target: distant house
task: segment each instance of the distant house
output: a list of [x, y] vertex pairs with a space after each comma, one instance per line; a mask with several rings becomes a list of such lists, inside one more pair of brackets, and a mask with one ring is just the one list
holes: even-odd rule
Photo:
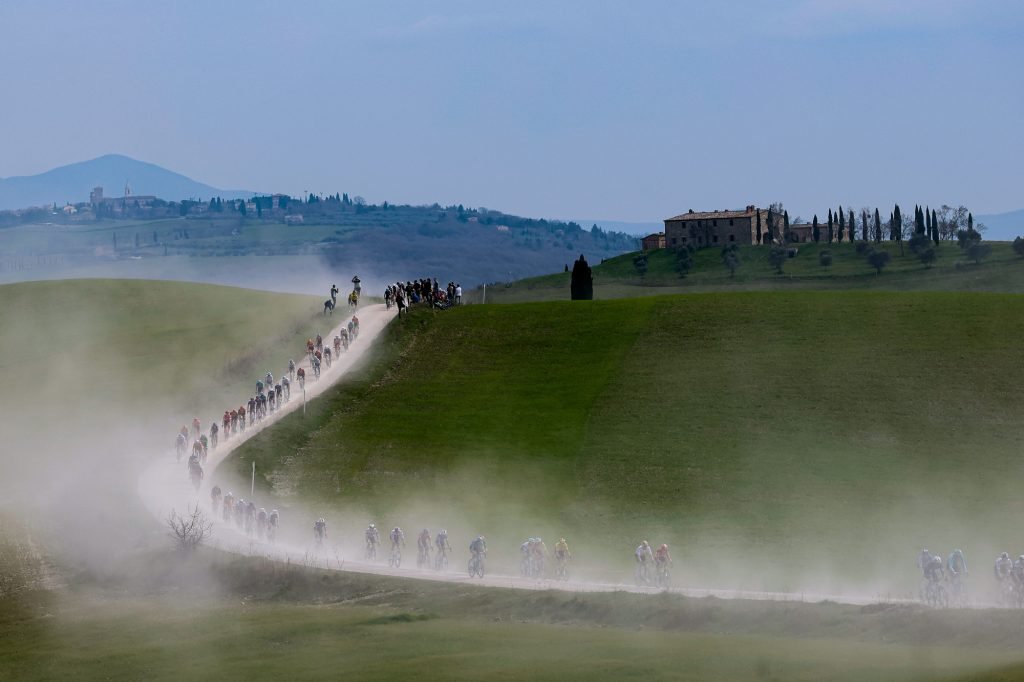
[[[666, 244], [669, 248], [692, 245], [700, 248], [733, 244], [746, 245], [761, 243], [768, 243], [768, 210], [749, 205], [744, 210], [721, 210], [702, 212], [689, 211], [665, 220], [665, 234]], [[772, 214], [772, 234], [775, 242], [781, 243], [784, 224], [784, 216]], [[758, 239], [758, 225], [760, 225], [761, 240]]]
[[291, 214], [284, 217], [284, 219], [286, 224], [292, 225], [303, 224], [304, 222], [303, 216], [300, 214]]
[[648, 251], [666, 248], [666, 236], [664, 232], [653, 233], [642, 238], [641, 241], [641, 246], [643, 251]]

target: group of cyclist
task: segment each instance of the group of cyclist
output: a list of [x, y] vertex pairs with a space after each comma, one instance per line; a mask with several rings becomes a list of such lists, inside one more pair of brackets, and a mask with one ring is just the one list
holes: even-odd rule
[[1016, 559], [1011, 559], [1008, 553], [1004, 551], [997, 558], [994, 565], [994, 575], [999, 587], [999, 597], [1001, 605], [1006, 606], [1024, 607], [1024, 553]]
[[224, 523], [229, 523], [233, 520], [236, 526], [250, 537], [255, 537], [260, 540], [275, 542], [280, 525], [280, 515], [277, 509], [273, 509], [268, 513], [264, 507], [257, 508], [253, 500], [247, 501], [240, 497], [236, 498], [232, 492], [228, 492], [222, 496], [222, 490], [218, 485], [214, 485], [211, 490], [211, 507], [214, 517], [220, 515]]
[[[431, 567], [440, 572], [448, 567], [449, 557], [453, 550], [447, 529], [441, 529], [434, 535], [428, 528], [423, 528], [417, 535], [417, 568]], [[399, 526], [395, 526], [389, 531], [387, 536], [390, 546], [388, 561], [390, 568], [400, 568], [402, 560], [402, 551], [406, 546], [405, 531]], [[483, 577], [484, 567], [484, 558], [487, 552], [486, 539], [480, 534], [469, 544], [470, 558], [469, 566], [470, 574]], [[364, 531], [364, 558], [369, 561], [376, 560], [381, 544], [381, 533], [375, 523], [370, 523]], [[313, 523], [314, 540], [318, 548], [322, 546], [327, 537], [327, 523], [322, 516]]]
[[[962, 550], [958, 548], [952, 551], [945, 560], [940, 554], [933, 553], [926, 549], [922, 549], [917, 558], [917, 564], [922, 576], [922, 582], [919, 592], [919, 599], [932, 607], [965, 606], [967, 596], [965, 579], [968, 574], [965, 556]], [[1000, 559], [996, 560], [997, 579], [999, 573]], [[1007, 556], [1005, 551], [1002, 556]]]
[[[199, 417], [194, 417], [190, 426], [184, 425], [175, 437], [175, 450], [178, 461], [191, 450], [187, 463], [188, 475], [197, 491], [205, 475], [203, 466], [206, 462], [209, 450], [217, 447], [220, 438], [227, 439], [262, 421], [283, 408], [285, 403], [290, 402], [292, 382], [297, 380], [301, 388], [305, 388], [305, 368], [297, 367], [295, 360], [290, 358], [286, 371], [277, 381], [270, 370], [255, 382], [255, 394], [237, 408], [225, 410], [222, 416], [211, 420], [208, 435], [204, 433]], [[315, 340], [309, 339], [307, 343], [311, 366], [317, 378], [320, 374], [320, 363], [323, 358], [329, 368], [331, 362], [331, 349], [324, 347], [322, 337], [318, 334]], [[336, 355], [349, 348], [350, 343], [358, 336], [359, 324], [358, 317], [354, 316], [339, 331], [333, 342]]]
[[668, 545], [663, 543], [654, 551], [648, 541], [644, 539], [634, 551], [635, 567], [635, 580], [638, 586], [642, 586], [655, 584], [659, 587], [669, 587], [671, 583], [671, 578], [670, 574], [672, 561]]

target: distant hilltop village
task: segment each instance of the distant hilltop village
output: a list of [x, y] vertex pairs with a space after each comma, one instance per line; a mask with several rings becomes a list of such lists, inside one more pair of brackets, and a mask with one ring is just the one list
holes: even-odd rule
[[[808, 242], [814, 239], [814, 225], [809, 223], [789, 224], [788, 214], [770, 208], [758, 208], [752, 204], [740, 210], [720, 210], [697, 212], [693, 210], [664, 220], [665, 231], [648, 235], [641, 240], [643, 250], [688, 247], [702, 248], [718, 246]], [[847, 226], [844, 221], [843, 225], [835, 224], [832, 229], [832, 241], [851, 240], [851, 231], [856, 230], [853, 225]]]

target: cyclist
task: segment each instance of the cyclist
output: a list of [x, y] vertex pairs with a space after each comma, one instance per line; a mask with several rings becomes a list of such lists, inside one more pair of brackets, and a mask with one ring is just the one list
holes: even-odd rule
[[250, 500], [247, 504], [245, 510], [245, 530], [246, 534], [251, 536], [253, 533], [256, 520], [256, 508], [254, 503]]
[[922, 549], [918, 556], [917, 560], [917, 564], [919, 569], [923, 575], [931, 560], [931, 554], [928, 549]]
[[314, 524], [314, 533], [317, 544], [321, 544], [327, 535], [327, 525], [324, 518], [320, 517]]
[[195, 438], [198, 438], [201, 433], [201, 423], [198, 417], [194, 417], [192, 421], [192, 429], [194, 433]]
[[290, 377], [294, 378], [294, 375], [296, 367], [294, 359], [289, 359], [288, 366], [288, 370]]
[[257, 511], [256, 520], [257, 536], [261, 539], [264, 537], [267, 527], [268, 516], [265, 508], [261, 508]]
[[635, 550], [635, 555], [636, 561], [640, 566], [644, 568], [654, 561], [653, 553], [648, 541], [644, 540]]
[[967, 570], [965, 558], [961, 549], [956, 549], [948, 556], [947, 567], [950, 577], [955, 580], [967, 575]]
[[373, 523], [370, 523], [364, 534], [368, 552], [375, 553], [376, 547], [379, 543], [379, 531]]
[[297, 370], [297, 379], [301, 388], [304, 388], [305, 376], [305, 371], [302, 367]]
[[563, 563], [571, 559], [571, 552], [570, 552], [565, 538], [560, 538], [554, 548], [554, 554], [557, 560], [561, 563]]
[[219, 486], [214, 485], [211, 491], [211, 509], [216, 513], [221, 507], [221, 498], [222, 492]]
[[222, 518], [224, 522], [230, 522], [234, 507], [234, 498], [233, 493], [229, 491], [223, 498]]
[[282, 378], [281, 387], [284, 400], [286, 402], [290, 400], [290, 379], [286, 376]]
[[391, 530], [390, 535], [391, 546], [392, 552], [400, 546], [404, 548], [405, 542], [404, 533], [401, 528], [396, 526]]
[[544, 569], [547, 552], [547, 548], [541, 537], [536, 537], [531, 547], [531, 556], [533, 567], [533, 572], [535, 576], [542, 576], [544, 573]]
[[187, 440], [186, 436], [179, 432], [176, 437], [176, 441], [175, 446], [177, 459], [180, 461], [180, 457], [184, 454], [187, 449]]
[[268, 369], [265, 379], [265, 384], [269, 391], [274, 385], [274, 379], [272, 374]]
[[424, 528], [419, 535], [417, 542], [419, 563], [423, 565], [427, 564], [429, 560], [429, 553], [431, 550], [431, 537], [428, 529]]
[[245, 499], [239, 497], [236, 501], [234, 509], [234, 520], [236, 525], [240, 530], [243, 526], [244, 520], [244, 514], [246, 507]]
[[441, 554], [445, 554], [451, 550], [451, 546], [448, 539], [448, 534], [446, 529], [441, 529], [435, 539], [435, 545], [440, 555]]
[[256, 381], [256, 391], [257, 395], [262, 395], [264, 391], [264, 383], [262, 379]]
[[532, 571], [531, 561], [532, 547], [535, 539], [531, 537], [525, 540], [520, 546], [521, 562], [521, 572], [523, 576], [529, 576]]
[[276, 533], [279, 526], [279, 510], [273, 509], [268, 516], [267, 537], [269, 541], [273, 542], [276, 537]]
[[1011, 574], [1019, 590], [1024, 586], [1024, 554], [1021, 554], [1013, 563], [1011, 571]]
[[1008, 554], [1005, 550], [997, 559], [994, 566], [994, 572], [996, 580], [1001, 583], [1010, 577], [1013, 567], [1013, 563]]
[[469, 548], [474, 559], [478, 557], [486, 554], [487, 549], [485, 537], [481, 534], [471, 542]]

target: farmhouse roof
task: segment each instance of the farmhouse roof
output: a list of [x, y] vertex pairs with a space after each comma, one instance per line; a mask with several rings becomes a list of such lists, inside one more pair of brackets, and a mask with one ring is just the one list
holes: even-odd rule
[[[758, 209], [752, 205], [740, 210], [722, 210], [698, 212], [694, 212], [692, 209], [686, 213], [666, 219], [672, 221], [683, 221], [709, 219], [732, 218], [742, 218], [754, 216]], [[767, 209], [760, 209], [765, 216], [767, 215]]]

